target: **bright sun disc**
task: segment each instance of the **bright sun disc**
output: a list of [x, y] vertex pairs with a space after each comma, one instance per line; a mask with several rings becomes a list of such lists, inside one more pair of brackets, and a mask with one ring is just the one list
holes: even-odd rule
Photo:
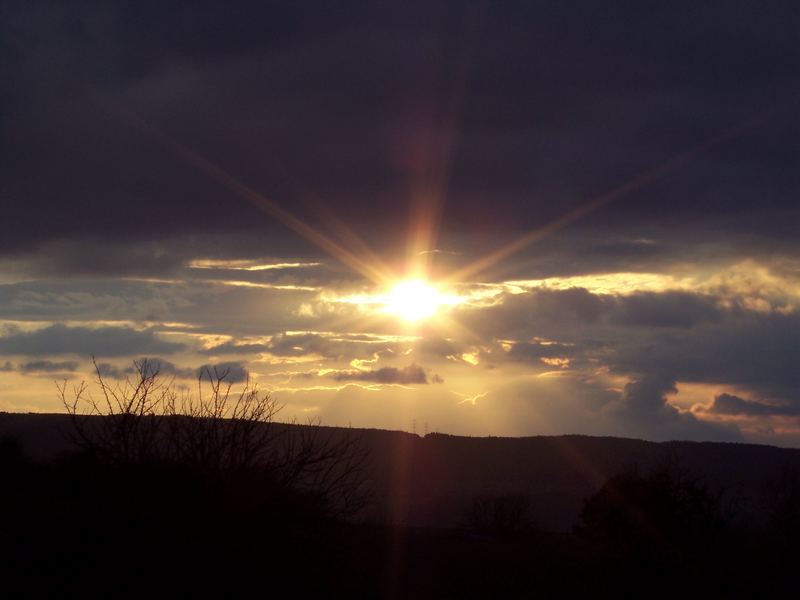
[[423, 281], [417, 280], [408, 280], [396, 284], [389, 293], [387, 300], [387, 308], [388, 312], [395, 314], [408, 321], [417, 321], [433, 315], [441, 304], [447, 303], [435, 288]]

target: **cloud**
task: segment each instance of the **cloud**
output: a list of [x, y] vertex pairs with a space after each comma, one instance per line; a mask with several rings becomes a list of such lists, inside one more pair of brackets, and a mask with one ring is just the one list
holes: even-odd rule
[[548, 359], [566, 357], [572, 356], [577, 351], [574, 347], [556, 343], [526, 342], [517, 342], [512, 344], [506, 355], [510, 358], [526, 361], [539, 361], [544, 358]]
[[249, 372], [246, 367], [246, 364], [241, 362], [222, 362], [220, 363], [203, 365], [196, 369], [196, 376], [202, 379], [214, 379], [219, 377], [223, 377], [225, 382], [230, 383], [238, 383], [247, 381], [249, 377]]
[[[94, 5], [49, 5], [45, 11], [17, 2], [0, 21], [3, 133], [0, 143], [4, 230], [0, 246], [0, 319], [35, 323], [87, 322], [85, 326], [54, 325], [33, 331], [7, 330], [0, 339], [0, 357], [44, 363], [46, 358], [97, 355], [110, 376], [130, 373], [113, 359], [195, 351], [158, 332], [169, 327], [90, 327], [91, 322], [181, 323], [182, 334], [228, 339], [185, 359], [192, 364], [265, 353], [265, 362], [299, 362], [362, 381], [437, 381], [432, 371], [389, 368], [360, 371], [373, 357], [406, 356], [445, 375], [449, 384], [472, 386], [478, 377], [508, 382], [558, 369], [564, 389], [577, 390], [577, 379], [605, 381], [582, 389], [568, 420], [554, 418], [568, 398], [554, 394], [552, 418], [566, 430], [599, 416], [587, 393], [607, 404], [608, 389], [629, 382], [606, 418], [627, 423], [631, 433], [702, 432], [700, 421], [666, 402], [681, 382], [725, 384], [790, 413], [800, 404], [800, 316], [790, 311], [797, 303], [799, 127], [791, 112], [771, 111], [774, 98], [793, 97], [800, 47], [795, 41], [799, 18], [785, 2], [766, 12], [754, 3], [731, 3], [721, 20], [718, 7], [699, 6], [689, 14], [664, 6], [607, 7], [601, 23], [590, 1], [574, 6], [512, 2], [481, 23], [482, 48], [471, 60], [466, 107], [448, 176], [448, 196], [435, 244], [454, 252], [430, 250], [431, 272], [446, 275], [533, 230], [550, 234], [474, 279], [489, 284], [510, 278], [627, 277], [634, 282], [624, 290], [587, 284], [500, 294], [489, 303], [465, 303], [448, 311], [464, 332], [421, 332], [418, 341], [390, 337], [409, 331], [360, 318], [360, 307], [330, 304], [317, 291], [229, 286], [219, 281], [344, 289], [364, 282], [318, 250], [121, 119], [99, 112], [85, 90], [97, 89], [308, 223], [324, 222], [302, 199], [317, 196], [380, 256], [393, 257], [407, 244], [396, 224], [407, 220], [408, 182], [423, 179], [442, 165], [441, 140], [449, 137], [442, 78], [461, 60], [451, 52], [463, 43], [462, 13], [452, 2], [433, 7], [411, 0], [394, 15], [312, 1], [313, 7], [251, 3], [236, 14], [205, 3], [191, 13], [164, 2], [132, 20], [128, 3], [108, 0], [99, 14]], [[681, 162], [680, 168], [561, 229], [541, 228], [701, 142], [752, 120], [759, 125]], [[745, 256], [757, 263], [741, 272], [743, 280], [764, 269], [746, 298], [739, 283], [693, 286]], [[722, 399], [711, 410], [757, 417], [778, 409]], [[680, 289], [637, 288], [637, 274], [675, 281], [686, 274], [695, 280]], [[161, 359], [163, 372], [197, 378], [198, 370]], [[242, 381], [245, 362], [219, 362]], [[763, 280], [782, 289], [765, 299]], [[447, 357], [479, 357], [477, 366]], [[310, 266], [264, 269], [284, 262]], [[520, 402], [520, 412], [541, 406]]]
[[[347, 371], [341, 371], [331, 374], [332, 378], [338, 381], [366, 381], [384, 384], [428, 384], [428, 378], [425, 369], [415, 364], [412, 364], [402, 368], [386, 367], [374, 370], [362, 371], [357, 370]], [[435, 376], [434, 383], [441, 383], [441, 378]]]
[[197, 369], [179, 367], [170, 361], [162, 358], [142, 357], [133, 361], [136, 364], [125, 367], [121, 367], [110, 363], [98, 363], [97, 368], [100, 372], [101, 376], [107, 376], [116, 379], [123, 379], [137, 373], [139, 367], [144, 373], [150, 375], [157, 373], [161, 376], [173, 376], [179, 378], [197, 378]]
[[[544, 358], [569, 357], [571, 368], [595, 368], [602, 365], [633, 380], [729, 384], [752, 391], [758, 397], [773, 398], [800, 405], [800, 371], [796, 367], [794, 357], [800, 353], [800, 312], [748, 307], [747, 296], [737, 295], [736, 288], [696, 293], [671, 291], [625, 294], [593, 294], [585, 290], [533, 290], [516, 294], [501, 294], [495, 306], [465, 309], [460, 315], [467, 329], [479, 333], [485, 344], [492, 339], [499, 343], [492, 345], [486, 358], [496, 364], [514, 360], [533, 361]], [[782, 286], [789, 291], [793, 283], [788, 279]], [[500, 352], [500, 340], [507, 351]]]
[[45, 360], [41, 360], [23, 363], [18, 365], [18, 370], [23, 373], [36, 372], [53, 372], [64, 371], [73, 372], [77, 370], [79, 366], [79, 363], [72, 361], [54, 362]]
[[251, 354], [265, 352], [270, 350], [270, 345], [261, 343], [240, 343], [230, 341], [219, 344], [203, 349], [202, 353], [211, 355], [230, 354]]
[[675, 381], [668, 377], [656, 374], [643, 376], [626, 384], [619, 400], [611, 403], [605, 409], [606, 414], [619, 421], [629, 430], [649, 439], [662, 440], [676, 439], [693, 440], [739, 440], [743, 438], [735, 425], [726, 425], [706, 422], [699, 419], [692, 413], [681, 411], [667, 401], [667, 396], [677, 393]]
[[338, 334], [303, 333], [299, 334], [282, 333], [272, 336], [265, 351], [276, 356], [285, 357], [299, 357], [311, 355], [317, 355], [330, 360], [345, 360], [349, 361], [355, 358], [371, 357], [376, 353], [400, 348], [401, 344], [378, 335]]
[[796, 367], [794, 358], [800, 351], [800, 315], [794, 313], [785, 315], [777, 313], [761, 314], [735, 308], [728, 311], [720, 321], [694, 327], [690, 335], [673, 332], [639, 333], [622, 329], [615, 336], [615, 344], [610, 346], [604, 358], [609, 366], [621, 373], [662, 373], [676, 381], [711, 383], [725, 383], [747, 388], [764, 397], [776, 397], [800, 404], [800, 372]]
[[184, 349], [184, 344], [165, 341], [158, 337], [154, 331], [148, 329], [138, 330], [132, 328], [107, 326], [94, 328], [88, 327], [69, 327], [58, 323], [44, 328], [28, 332], [14, 331], [0, 338], [0, 355], [19, 355], [50, 356], [70, 354], [103, 356], [108, 357], [129, 356], [133, 354], [148, 353], [173, 353]]
[[468, 330], [474, 332], [485, 340], [510, 340], [526, 342], [535, 337], [553, 340], [568, 340], [571, 335], [587, 331], [592, 327], [601, 326], [614, 309], [614, 298], [592, 293], [582, 288], [558, 290], [542, 288], [519, 293], [502, 292], [495, 299], [495, 304], [489, 307], [476, 307], [470, 306], [458, 307], [455, 314]]
[[[249, 375], [245, 363], [237, 362], [223, 362], [212, 364], [205, 364], [196, 368], [188, 367], [182, 367], [162, 358], [141, 358], [135, 361], [143, 369], [145, 374], [152, 374], [157, 372], [159, 376], [174, 377], [182, 379], [204, 379], [220, 377], [224, 377], [224, 381], [231, 383], [238, 383], [246, 381]], [[137, 374], [137, 365], [122, 367], [109, 363], [99, 363], [98, 368], [101, 375], [117, 379], [123, 379]]]
[[292, 334], [282, 333], [272, 337], [267, 347], [268, 351], [272, 354], [279, 356], [300, 356], [308, 354], [319, 354], [325, 356], [333, 357], [337, 356], [338, 351], [331, 351], [340, 344], [336, 344], [320, 335], [311, 333], [303, 334]]
[[716, 396], [713, 401], [707, 412], [720, 415], [743, 416], [753, 417], [768, 416], [795, 416], [800, 415], [800, 406], [794, 405], [782, 405], [768, 404], [744, 399], [735, 395], [723, 393]]
[[617, 411], [633, 418], [646, 420], [656, 418], [664, 413], [674, 413], [675, 409], [668, 405], [666, 396], [677, 393], [675, 381], [666, 377], [656, 375], [654, 376], [645, 376], [626, 384], [619, 403], [616, 407]]
[[[377, 241], [397, 243], [378, 225], [404, 217], [407, 181], [442, 158], [433, 150], [445, 124], [419, 108], [419, 97], [436, 105], [443, 102], [440, 77], [459, 61], [448, 52], [462, 40], [462, 10], [447, 2], [436, 8], [410, 1], [397, 17], [351, 7], [332, 10], [320, 1], [312, 11], [254, 3], [235, 15], [200, 5], [188, 22], [181, 10], [167, 5], [148, 10], [146, 19], [131, 19], [127, 3], [109, 1], [98, 18], [96, 6], [50, 7], [45, 13], [19, 2], [0, 24], [0, 36], [8, 41], [0, 74], [9, 84], [3, 107], [9, 124], [0, 144], [0, 154], [15, 157], [0, 164], [11, 228], [0, 242], [4, 248], [34, 247], [44, 239], [102, 237], [159, 238], [169, 233], [265, 231], [267, 244], [280, 230], [248, 204], [229, 201], [231, 197], [116, 118], [99, 118], [84, 89], [91, 87], [110, 94], [179, 137], [200, 144], [198, 151], [219, 160], [251, 185], [294, 209], [298, 203], [294, 180], [313, 181], [316, 194], [331, 199], [340, 217]], [[800, 55], [793, 42], [798, 20], [787, 3], [765, 13], [744, 2], [728, 8], [725, 20], [713, 6], [691, 12], [629, 6], [599, 24], [592, 6], [533, 8], [527, 2], [512, 2], [482, 25], [483, 48], [470, 63], [469, 110], [460, 127], [458, 159], [451, 170], [452, 203], [442, 221], [443, 233], [486, 231], [488, 223], [505, 230], [534, 229], [712, 135], [765, 110], [763, 89], [770, 98], [791, 96]], [[709, 156], [696, 157], [667, 180], [650, 186], [642, 200], [611, 206], [592, 224], [601, 231], [620, 221], [640, 238], [680, 230], [657, 217], [708, 225], [760, 205], [764, 220], [748, 219], [753, 237], [774, 235], [781, 227], [779, 212], [791, 209], [796, 162], [794, 123], [783, 113]], [[254, 164], [252, 157], [275, 147], [282, 149], [279, 161]], [[635, 262], [633, 249], [610, 247], [606, 252]], [[90, 36], [75, 28], [74, 22], [95, 22]], [[393, 73], [392, 85], [374, 86], [385, 72]], [[223, 126], [209, 128], [218, 114], [228, 115]], [[691, 53], [668, 52], [673, 47], [693, 48]], [[58, 165], [42, 173], [38, 164]], [[143, 215], [159, 214], [143, 226]], [[282, 119], [262, 119], [265, 111]], [[594, 51], [601, 38], [604, 52]]]
[[116, 365], [109, 363], [102, 362], [97, 364], [97, 370], [101, 377], [108, 377], [114, 379], [124, 379], [134, 373], [135, 371], [133, 367], [128, 367], [122, 368]]
[[621, 325], [660, 327], [676, 327], [687, 328], [706, 321], [717, 321], [721, 319], [724, 312], [718, 308], [716, 298], [684, 292], [671, 292], [651, 293], [638, 293], [619, 298], [613, 319]]

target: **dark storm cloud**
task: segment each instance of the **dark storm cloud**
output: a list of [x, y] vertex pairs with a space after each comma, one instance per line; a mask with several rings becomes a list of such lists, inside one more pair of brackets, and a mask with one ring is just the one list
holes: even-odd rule
[[613, 297], [596, 295], [583, 288], [574, 288], [565, 290], [539, 289], [519, 294], [503, 293], [495, 306], [473, 309], [469, 307], [460, 310], [458, 317], [470, 331], [474, 331], [484, 339], [505, 339], [519, 341], [527, 341], [533, 337], [565, 340], [581, 331], [589, 331], [588, 327], [602, 325], [614, 311], [616, 301]]
[[[676, 328], [688, 331], [697, 326], [726, 325], [733, 321], [759, 317], [738, 306], [738, 297], [727, 308], [722, 306], [722, 298], [706, 293], [695, 293], [676, 291], [654, 292], [635, 292], [623, 295], [594, 293], [584, 288], [575, 287], [561, 290], [544, 288], [536, 288], [524, 293], [505, 293], [498, 297], [499, 302], [493, 307], [476, 309], [464, 308], [460, 316], [471, 330], [482, 333], [486, 338], [507, 339], [522, 342], [534, 337], [563, 341], [575, 340], [583, 344], [592, 344], [592, 332], [604, 330], [635, 330], [645, 328], [671, 330]], [[569, 350], [555, 347], [553, 351], [568, 355]]]
[[[91, 278], [128, 278], [182, 279], [188, 281], [241, 281], [260, 284], [313, 286], [327, 283], [332, 279], [340, 281], [354, 276], [334, 263], [310, 263], [302, 257], [292, 256], [285, 235], [267, 239], [262, 235], [230, 234], [222, 235], [173, 236], [151, 241], [105, 240], [96, 236], [79, 240], [58, 240], [45, 243], [27, 252], [19, 252], [1, 265], [6, 274], [22, 279], [79, 277], [84, 280]], [[281, 264], [282, 268], [248, 270], [224, 267], [225, 262], [231, 260], [259, 266]], [[193, 268], [196, 261], [204, 259], [218, 260], [221, 265], [216, 268]], [[271, 255], [266, 253], [272, 247], [277, 254]]]
[[[796, 313], [791, 315], [747, 313], [740, 315], [732, 313], [722, 322], [695, 328], [690, 333], [664, 332], [638, 336], [629, 332], [627, 341], [620, 339], [606, 358], [611, 367], [621, 372], [646, 373], [661, 373], [676, 380], [739, 385], [755, 390], [765, 397], [778, 397], [800, 404], [800, 374], [796, 367], [796, 358], [800, 352], [800, 319]], [[619, 337], [623, 339], [624, 333], [620, 332]]]
[[795, 416], [800, 415], [800, 403], [791, 405], [782, 405], [766, 404], [761, 402], [746, 400], [735, 395], [723, 393], [715, 397], [714, 401], [707, 411], [714, 414], [724, 415], [754, 417], [767, 416]]
[[619, 408], [627, 415], [637, 419], [658, 419], [660, 413], [667, 411], [675, 411], [667, 405], [666, 396], [677, 392], [675, 381], [665, 377], [656, 375], [643, 377], [625, 385]]
[[13, 330], [0, 338], [0, 354], [9, 355], [21, 355], [44, 356], [72, 354], [88, 356], [92, 355], [112, 357], [127, 356], [144, 352], [161, 353], [172, 353], [182, 350], [184, 345], [159, 339], [152, 330], [137, 330], [126, 327], [72, 327], [56, 324], [38, 330], [27, 332]]
[[701, 421], [690, 413], [680, 411], [667, 402], [667, 396], [677, 392], [674, 380], [659, 374], [646, 374], [627, 384], [620, 399], [607, 407], [607, 412], [631, 429], [651, 439], [740, 440], [742, 437], [737, 428]]
[[[146, 282], [125, 282], [117, 280], [89, 279], [67, 279], [51, 281], [25, 281], [13, 284], [0, 285], [0, 318], [14, 320], [90, 320], [175, 320], [174, 315], [180, 308], [186, 310], [191, 303], [191, 290], [181, 286], [162, 286]], [[209, 286], [205, 286], [207, 297]]]
[[[1, 107], [0, 174], [6, 229], [2, 248], [30, 247], [48, 239], [86, 237], [156, 239], [175, 233], [277, 231], [271, 221], [162, 149], [129, 122], [105, 109], [116, 104], [141, 114], [277, 201], [311, 217], [316, 211], [301, 200], [317, 193], [348, 222], [356, 215], [373, 241], [397, 242], [385, 225], [404, 215], [413, 185], [433, 181], [446, 154], [442, 140], [458, 130], [444, 223], [449, 232], [485, 232], [487, 221], [502, 230], [535, 227], [712, 135], [761, 114], [778, 100], [796, 98], [800, 47], [796, 35], [800, 17], [792, 2], [729, 2], [687, 6], [589, 2], [574, 4], [515, 2], [473, 10], [458, 3], [408, 3], [392, 9], [370, 3], [334, 7], [322, 1], [301, 6], [238, 2], [236, 10], [223, 10], [217, 3], [136, 3], [118, 2], [20, 3], [3, 8], [0, 75], [7, 84]], [[772, 239], [792, 237], [793, 191], [798, 185], [798, 119], [789, 109], [694, 160], [666, 178], [588, 220], [596, 230], [622, 224], [632, 233], [655, 218], [672, 220], [667, 227], [739, 219], [737, 227]], [[467, 62], [459, 120], [451, 126], [452, 100]], [[109, 256], [110, 269], [125, 256]], [[716, 234], [725, 240], [732, 227]]]
[[[239, 286], [210, 281], [154, 281], [150, 280], [126, 281], [110, 278], [67, 278], [53, 280], [27, 281], [0, 286], [0, 319], [42, 321], [139, 321], [187, 324], [188, 331], [231, 334], [239, 336], [269, 335], [287, 329], [303, 330], [308, 328], [310, 319], [297, 314], [299, 305], [314, 298], [316, 291], [289, 289], [281, 290]], [[182, 329], [178, 326], [158, 325], [153, 330]]]
[[144, 276], [163, 276], [175, 274], [186, 260], [186, 253], [183, 249], [162, 243], [152, 242], [121, 244], [103, 240], [85, 240], [80, 242], [70, 241], [59, 241], [38, 249], [31, 257], [31, 272], [39, 276], [104, 276], [121, 277]]
[[[334, 380], [339, 381], [364, 381], [385, 384], [425, 384], [429, 383], [427, 375], [424, 368], [415, 364], [412, 364], [402, 368], [386, 367], [374, 370], [362, 371], [358, 370], [346, 371], [340, 371], [331, 375]], [[442, 381], [440, 377], [435, 376], [434, 383], [439, 383]]]
[[[576, 366], [604, 365], [639, 382], [631, 388], [626, 406], [630, 414], [650, 400], [650, 413], [663, 404], [662, 398], [676, 382], [725, 383], [753, 390], [757, 396], [800, 405], [800, 373], [796, 367], [796, 358], [800, 353], [800, 315], [796, 312], [761, 312], [746, 309], [742, 297], [726, 305], [720, 297], [682, 292], [640, 293], [625, 296], [597, 295], [581, 289], [565, 290], [535, 290], [522, 294], [509, 294], [496, 306], [462, 314], [462, 321], [472, 331], [480, 332], [484, 339], [505, 339], [513, 343], [507, 352], [495, 347], [487, 356], [493, 363], [563, 357], [569, 358]], [[547, 342], [530, 340], [543, 337]]]
[[639, 293], [624, 297], [618, 300], [619, 307], [615, 319], [622, 325], [660, 327], [690, 327], [701, 322], [714, 321], [721, 318], [721, 312], [717, 305], [717, 298], [682, 292], [666, 292], [662, 293]]

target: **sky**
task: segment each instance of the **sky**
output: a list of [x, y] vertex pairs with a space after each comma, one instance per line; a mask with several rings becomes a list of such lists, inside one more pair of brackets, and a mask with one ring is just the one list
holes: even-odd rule
[[737, 441], [800, 446], [800, 137], [800, 7], [794, 2], [313, 2], [76, 2], [0, 2], [0, 380], [0, 411], [62, 412], [54, 381], [93, 381], [92, 357], [106, 380], [123, 382], [137, 360], [153, 360], [179, 387], [193, 390], [204, 367], [226, 372], [234, 385], [255, 384], [283, 403], [282, 419], [317, 419], [325, 424], [476, 435], [514, 436], [574, 433], [642, 438]]

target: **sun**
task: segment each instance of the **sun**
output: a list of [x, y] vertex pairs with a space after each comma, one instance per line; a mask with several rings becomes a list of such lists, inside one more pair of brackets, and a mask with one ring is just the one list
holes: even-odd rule
[[452, 304], [451, 300], [446, 296], [442, 294], [433, 286], [422, 280], [407, 280], [396, 283], [387, 296], [386, 307], [387, 312], [394, 314], [409, 322], [417, 322], [430, 317], [434, 315], [442, 305]]
[[395, 280], [394, 284], [377, 293], [358, 294], [331, 298], [332, 301], [358, 305], [369, 313], [376, 314], [391, 315], [402, 321], [415, 324], [422, 321], [440, 317], [444, 310], [466, 302], [468, 300], [454, 292], [445, 292], [440, 287], [421, 278]]

